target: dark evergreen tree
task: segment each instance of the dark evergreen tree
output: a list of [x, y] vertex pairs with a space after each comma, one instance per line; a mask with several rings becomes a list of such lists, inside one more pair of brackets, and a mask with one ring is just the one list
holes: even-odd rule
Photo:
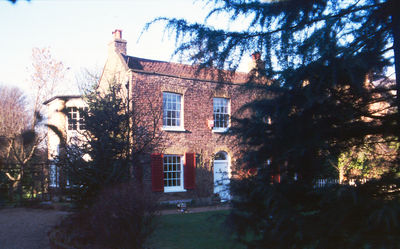
[[78, 136], [64, 145], [64, 149], [59, 157], [60, 164], [63, 168], [66, 175], [75, 192], [74, 194], [79, 204], [91, 204], [104, 187], [110, 187], [121, 183], [126, 182], [130, 179], [130, 148], [128, 136], [129, 124], [129, 118], [126, 107], [126, 100], [120, 96], [120, 85], [112, 85], [107, 93], [101, 94], [97, 91], [93, 91], [85, 97], [88, 107], [85, 111], [81, 110], [81, 115], [85, 118], [84, 127]]
[[[176, 52], [190, 57], [193, 62], [201, 65], [236, 70], [243, 56], [261, 50], [264, 67], [249, 78], [248, 87], [264, 88], [265, 97], [242, 108], [253, 112], [251, 118], [237, 120], [232, 130], [246, 150], [242, 163], [249, 168], [257, 168], [259, 172], [255, 176], [234, 181], [231, 187], [236, 197], [233, 202], [232, 220], [239, 235], [245, 236], [249, 231], [253, 235], [248, 243], [249, 248], [395, 248], [400, 246], [395, 238], [399, 236], [400, 222], [398, 205], [399, 197], [398, 160], [391, 160], [390, 173], [381, 179], [358, 187], [335, 186], [318, 189], [314, 187], [316, 179], [331, 175], [339, 155], [357, 146], [374, 146], [380, 143], [391, 144], [397, 149], [399, 133], [399, 99], [397, 94], [400, 89], [400, 23], [398, 15], [399, 3], [394, 0], [369, 0], [357, 1], [325, 0], [303, 1], [211, 0], [207, 2], [214, 7], [207, 18], [220, 14], [231, 22], [249, 23], [242, 30], [216, 29], [205, 24], [190, 24], [184, 20], [160, 18], [155, 21], [165, 21], [167, 29], [176, 33], [178, 45]], [[391, 67], [396, 69], [396, 82], [387, 78], [387, 70]], [[280, 184], [273, 181], [278, 173], [282, 176]]]
[[[84, 117], [85, 127], [77, 137], [63, 144], [65, 149], [58, 158], [59, 164], [64, 170], [75, 193], [73, 194], [77, 199], [78, 204], [84, 205], [91, 204], [103, 189], [112, 187], [132, 180], [141, 182], [140, 174], [142, 172], [140, 163], [138, 162], [139, 156], [150, 152], [159, 145], [162, 139], [162, 135], [157, 128], [157, 123], [161, 114], [156, 112], [147, 114], [147, 118], [153, 122], [149, 124], [145, 124], [142, 118], [144, 114], [136, 107], [135, 102], [126, 95], [126, 90], [121, 88], [120, 84], [112, 83], [106, 92], [94, 90], [84, 97], [89, 107], [80, 114]], [[57, 128], [51, 127], [54, 131]]]

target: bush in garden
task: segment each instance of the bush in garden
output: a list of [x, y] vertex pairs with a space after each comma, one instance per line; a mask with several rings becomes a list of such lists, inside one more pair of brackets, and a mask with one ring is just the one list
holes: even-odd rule
[[104, 190], [96, 202], [91, 209], [91, 226], [96, 233], [95, 236], [96, 243], [102, 245], [107, 248], [128, 248], [137, 249], [142, 248], [147, 238], [151, 235], [154, 230], [154, 221], [157, 211], [157, 202], [150, 191], [145, 191], [137, 184], [128, 183]]
[[139, 249], [143, 248], [146, 241], [154, 230], [155, 226], [154, 220], [157, 214], [157, 202], [151, 192], [143, 190], [140, 185], [133, 183], [126, 183], [111, 187], [102, 191], [95, 202], [90, 209], [84, 210], [65, 219], [53, 232], [59, 235], [53, 236], [50, 232], [50, 241], [54, 236], [56, 240], [73, 247], [88, 249], [100, 248], [105, 249], [110, 248]]

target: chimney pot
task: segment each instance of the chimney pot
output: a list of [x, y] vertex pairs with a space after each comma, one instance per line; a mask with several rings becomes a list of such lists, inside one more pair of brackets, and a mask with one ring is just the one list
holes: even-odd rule
[[261, 59], [261, 55], [260, 52], [257, 51], [253, 53], [252, 56], [253, 61], [257, 61], [257, 60]]
[[261, 77], [259, 76], [265, 75], [266, 71], [265, 70], [265, 63], [262, 59], [261, 61], [261, 53], [258, 51], [257, 51], [252, 54], [252, 60], [249, 66], [249, 73], [256, 77]]
[[114, 39], [122, 39], [122, 30], [117, 29], [111, 33], [114, 35]]
[[124, 55], [126, 55], [127, 49], [126, 47], [127, 43], [126, 41], [122, 39], [122, 30], [116, 29], [116, 30], [112, 32], [113, 38], [113, 42], [112, 40], [109, 44], [109, 47], [110, 51], [115, 51]]

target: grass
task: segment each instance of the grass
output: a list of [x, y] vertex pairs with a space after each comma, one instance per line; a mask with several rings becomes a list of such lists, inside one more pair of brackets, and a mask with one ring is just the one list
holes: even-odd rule
[[157, 221], [157, 228], [153, 235], [149, 240], [149, 248], [160, 249], [244, 249], [245, 247], [237, 243], [234, 239], [233, 235], [229, 234], [229, 230], [226, 224], [224, 223], [229, 211], [215, 211], [210, 212], [187, 214], [177, 214], [160, 216]]

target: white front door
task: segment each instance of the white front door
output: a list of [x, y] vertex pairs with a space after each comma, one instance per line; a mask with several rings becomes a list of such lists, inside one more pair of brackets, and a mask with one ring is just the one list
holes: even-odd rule
[[226, 201], [231, 199], [229, 188], [230, 178], [229, 161], [227, 160], [214, 160], [214, 193], [219, 194], [221, 201]]

